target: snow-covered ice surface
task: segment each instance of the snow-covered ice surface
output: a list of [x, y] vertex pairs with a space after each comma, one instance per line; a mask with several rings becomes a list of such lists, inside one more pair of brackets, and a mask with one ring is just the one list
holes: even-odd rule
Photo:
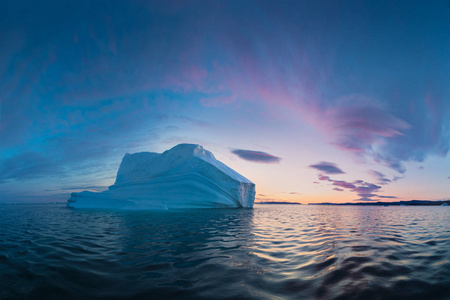
[[193, 144], [180, 144], [161, 154], [157, 153], [145, 152], [125, 155], [120, 165], [114, 185], [110, 186], [108, 190], [98, 193], [86, 191], [72, 194], [66, 206], [78, 208], [148, 209], [195, 208], [219, 208], [242, 207], [249, 208], [253, 207], [255, 195], [255, 185], [249, 180], [216, 159], [212, 153], [206, 150], [202, 146]]

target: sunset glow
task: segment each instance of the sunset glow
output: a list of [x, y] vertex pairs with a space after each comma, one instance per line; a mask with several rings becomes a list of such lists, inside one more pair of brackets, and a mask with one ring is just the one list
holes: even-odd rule
[[448, 80], [450, 73], [450, 42], [448, 31], [450, 20], [438, 5], [423, 2], [341, 1], [213, 1], [206, 2], [168, 1], [76, 2], [48, 1], [44, 3], [7, 1], [0, 11], [2, 43], [0, 57], [0, 202], [43, 202], [68, 200], [70, 192], [83, 190], [100, 191], [112, 184], [124, 154], [143, 151], [160, 152], [180, 143], [198, 143], [215, 154], [216, 158], [256, 183], [256, 201], [329, 202], [424, 200], [444, 200], [450, 197], [450, 161], [448, 155], [450, 140], [450, 98]]

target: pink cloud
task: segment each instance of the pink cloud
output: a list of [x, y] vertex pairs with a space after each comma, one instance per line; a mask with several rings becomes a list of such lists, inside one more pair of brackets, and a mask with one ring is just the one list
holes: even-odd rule
[[330, 177], [329, 176], [325, 176], [321, 174], [319, 174], [318, 177], [319, 180], [324, 181], [330, 181]]

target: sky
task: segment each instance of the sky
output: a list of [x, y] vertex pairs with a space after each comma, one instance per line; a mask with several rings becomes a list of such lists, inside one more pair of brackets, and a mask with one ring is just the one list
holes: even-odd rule
[[162, 152], [180, 143], [201, 144], [221, 161], [256, 183], [256, 201], [286, 201], [303, 203], [420, 200], [441, 200], [450, 198], [450, 35], [450, 4], [438, 1], [102, 1], [18, 1], [0, 2], [0, 202], [33, 202], [66, 201], [71, 193], [84, 190], [101, 191], [112, 185], [124, 154], [144, 151]]

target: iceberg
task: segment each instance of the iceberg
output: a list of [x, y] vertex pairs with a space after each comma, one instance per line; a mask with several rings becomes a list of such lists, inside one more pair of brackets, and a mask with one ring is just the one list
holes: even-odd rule
[[204, 149], [201, 145], [191, 144], [180, 144], [162, 153], [144, 152], [124, 155], [116, 177], [115, 183], [103, 192], [95, 192], [85, 191], [77, 193], [73, 192], [67, 203], [67, 207], [80, 208], [144, 209], [208, 208], [253, 208], [255, 196], [255, 187], [254, 183], [216, 159], [212, 153]]

